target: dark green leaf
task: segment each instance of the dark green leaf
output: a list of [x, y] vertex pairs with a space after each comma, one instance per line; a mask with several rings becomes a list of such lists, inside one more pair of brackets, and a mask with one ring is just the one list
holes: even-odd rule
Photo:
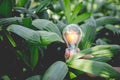
[[64, 62], [60, 61], [58, 61], [56, 62], [49, 67], [45, 73], [42, 80], [63, 80], [65, 77], [68, 71], [68, 67], [67, 66]]
[[36, 9], [36, 13], [38, 13], [44, 10], [46, 6], [47, 7], [49, 4], [50, 6], [51, 0], [44, 0], [40, 2], [40, 4]]
[[110, 30], [115, 34], [118, 34], [119, 36], [120, 32], [120, 28], [118, 28], [112, 25], [107, 25], [104, 27]]
[[41, 76], [39, 75], [34, 75], [36, 76], [32, 76], [26, 79], [27, 80], [41, 80]]
[[78, 59], [77, 60], [73, 60], [70, 62], [68, 62], [68, 66], [75, 69], [80, 70], [84, 72], [99, 76], [107, 78], [114, 77], [119, 77], [120, 75], [120, 73], [116, 71], [113, 67], [105, 63], [101, 62], [94, 61], [90, 60]]
[[10, 18], [1, 18], [0, 21], [0, 25], [4, 25], [9, 24], [15, 21], [22, 21], [22, 18], [20, 17], [14, 17]]
[[96, 19], [96, 25], [99, 26], [105, 25], [108, 24], [120, 24], [120, 19], [114, 17], [108, 16], [107, 17], [103, 17]]
[[23, 26], [25, 26], [29, 28], [32, 26], [32, 19], [30, 18], [25, 18], [21, 21], [23, 21], [22, 24], [23, 22]]
[[7, 17], [11, 17], [12, 15], [12, 5], [13, 7], [12, 2], [14, 1], [10, 0], [2, 0], [0, 3], [0, 17], [4, 17], [3, 18]]
[[30, 60], [31, 68], [34, 69], [38, 62], [39, 55], [38, 50], [38, 46], [36, 45], [31, 45], [29, 49], [30, 49]]

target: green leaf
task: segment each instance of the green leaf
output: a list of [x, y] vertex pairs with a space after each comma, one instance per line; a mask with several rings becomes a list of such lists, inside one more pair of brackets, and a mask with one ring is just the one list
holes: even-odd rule
[[27, 41], [31, 43], [36, 44], [47, 45], [55, 41], [58, 41], [63, 42], [62, 38], [60, 37], [58, 37], [60, 36], [56, 34], [56, 33], [44, 31], [35, 31], [31, 29], [18, 25], [13, 24], [13, 25], [8, 26], [7, 30], [12, 32], [18, 35]]
[[91, 16], [91, 13], [85, 12], [87, 13], [84, 13], [76, 17], [71, 23], [78, 23], [82, 22], [87, 19]]
[[32, 24], [32, 25], [41, 30], [49, 31], [50, 32], [54, 32], [61, 36], [61, 33], [59, 29], [55, 24], [48, 20], [42, 19], [37, 19], [33, 21]]
[[46, 8], [49, 4], [50, 6], [51, 0], [44, 0], [40, 2], [40, 4], [36, 9], [36, 13], [42, 12], [45, 8], [45, 6]]
[[77, 77], [78, 76], [73, 73], [74, 72], [69, 72], [70, 78], [71, 79], [73, 79]]
[[28, 0], [17, 0], [17, 5], [16, 3], [17, 7], [24, 7]]
[[9, 33], [7, 34], [6, 35], [8, 39], [14, 48], [15, 46], [16, 48], [16, 44], [14, 40], [10, 34]]
[[32, 76], [24, 80], [41, 80], [41, 76], [39, 75], [34, 75], [36, 76]]
[[0, 3], [0, 16], [4, 18], [7, 17], [11, 17], [12, 15], [12, 7], [13, 5], [12, 4], [13, 0], [2, 0]]
[[84, 72], [89, 73], [94, 75], [103, 77], [107, 78], [114, 77], [119, 77], [120, 75], [120, 73], [116, 71], [113, 67], [105, 63], [101, 62], [94, 61], [90, 60], [78, 59], [77, 60], [73, 60], [70, 62], [68, 62], [68, 66], [75, 69], [80, 70]]
[[57, 24], [56, 24], [58, 27], [61, 33], [63, 32], [63, 30], [66, 26], [66, 24], [61, 21], [57, 21]]
[[92, 60], [102, 62], [106, 62], [112, 59], [113, 58], [105, 56], [102, 56], [98, 57], [91, 58], [88, 60]]
[[86, 23], [80, 26], [82, 30], [82, 38], [80, 44], [79, 43], [79, 48], [82, 50], [90, 47], [93, 42], [95, 38], [96, 30], [96, 24], [95, 20], [91, 17]]
[[63, 80], [66, 75], [68, 71], [68, 69], [67, 65], [63, 62], [62, 61], [58, 61], [54, 63], [47, 69], [47, 70], [43, 76], [43, 79], [41, 80]]
[[47, 45], [55, 41], [58, 41], [63, 42], [62, 38], [60, 37], [58, 37], [60, 36], [56, 34], [56, 33], [44, 31], [38, 31], [38, 32], [40, 35], [40, 40], [42, 45]]
[[18, 35], [28, 41], [32, 43], [38, 44], [41, 43], [40, 39], [40, 35], [35, 31], [31, 29], [18, 25], [13, 24], [13, 25], [8, 26], [7, 30], [12, 32]]
[[72, 20], [74, 20], [77, 16], [79, 12], [82, 8], [82, 2], [77, 5], [75, 7], [72, 14], [71, 19]]
[[68, 24], [70, 23], [70, 19], [71, 9], [71, 5], [70, 0], [62, 0], [63, 2], [64, 13]]
[[30, 49], [29, 47], [30, 51], [30, 60], [31, 68], [34, 69], [38, 62], [39, 55], [38, 50], [38, 46], [36, 45], [30, 45]]
[[96, 19], [96, 24], [98, 27], [103, 25], [110, 24], [120, 24], [120, 19], [114, 17], [108, 16], [107, 17], [103, 17]]
[[95, 57], [101, 57], [102, 56], [111, 57], [117, 53], [119, 50], [120, 52], [120, 46], [118, 45], [99, 45], [86, 49], [82, 50], [77, 54], [72, 58], [74, 58], [78, 59], [83, 56], [89, 54], [93, 55]]
[[109, 29], [111, 31], [115, 34], [118, 34], [119, 36], [120, 32], [120, 29], [112, 25], [106, 25], [105, 28]]
[[4, 25], [9, 24], [15, 21], [22, 21], [22, 18], [20, 17], [14, 17], [10, 18], [1, 18], [0, 21], [0, 25]]
[[29, 28], [32, 26], [32, 19], [30, 18], [23, 18], [22, 20], [23, 26], [25, 26]]

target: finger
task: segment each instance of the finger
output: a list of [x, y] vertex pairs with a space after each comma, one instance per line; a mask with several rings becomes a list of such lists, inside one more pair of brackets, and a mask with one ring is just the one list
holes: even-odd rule
[[70, 53], [68, 49], [69, 48], [66, 48], [65, 53], [65, 58], [66, 60], [69, 59], [70, 55]]

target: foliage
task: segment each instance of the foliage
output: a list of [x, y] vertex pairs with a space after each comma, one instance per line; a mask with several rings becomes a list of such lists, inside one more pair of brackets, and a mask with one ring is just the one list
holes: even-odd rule
[[[71, 80], [77, 78], [83, 74], [86, 73], [97, 76], [102, 77], [106, 80], [116, 79], [120, 77], [120, 72], [116, 71], [113, 67], [109, 62], [115, 56], [120, 52], [120, 43], [114, 43], [118, 41], [113, 41], [108, 35], [111, 30], [110, 36], [118, 36], [115, 38], [119, 39], [120, 33], [120, 25], [119, 27], [120, 21], [119, 8], [115, 4], [119, 2], [119, 0], [112, 1], [112, 0], [108, 1], [88, 0], [84, 0], [80, 2], [82, 0], [57, 0], [59, 1], [51, 0], [0, 0], [0, 11], [1, 9], [0, 16], [0, 55], [3, 60], [0, 60], [0, 64], [5, 66], [5, 71], [0, 71], [0, 75], [3, 80], [14, 80], [14, 78], [24, 80], [61, 80]], [[80, 52], [70, 58], [66, 61], [61, 58], [60, 54], [64, 57], [65, 49], [61, 53], [60, 51], [63, 46], [57, 44], [58, 41], [60, 44], [64, 44], [64, 41], [62, 37], [62, 31], [66, 25], [74, 23], [78, 24], [82, 31], [82, 39], [78, 46], [80, 48]], [[7, 63], [4, 63], [5, 59], [10, 56], [10, 61], [8, 62], [13, 62], [11, 58], [15, 58], [17, 64], [11, 64], [11, 65], [17, 67], [20, 73], [15, 72], [15, 67], [14, 69], [5, 65], [10, 65]], [[81, 58], [87, 55], [91, 55], [93, 57], [89, 59], [83, 59]], [[105, 36], [101, 37], [102, 32], [101, 31], [106, 29], [109, 31], [105, 31]], [[59, 47], [52, 47], [49, 45], [54, 43]], [[49, 51], [47, 52], [48, 48], [52, 48], [53, 52]], [[116, 6], [116, 8], [112, 8], [112, 6]], [[113, 10], [116, 13], [112, 13]], [[5, 51], [6, 52], [2, 52], [2, 50]], [[97, 7], [93, 6], [97, 5]], [[7, 74], [7, 79], [6, 77]]]

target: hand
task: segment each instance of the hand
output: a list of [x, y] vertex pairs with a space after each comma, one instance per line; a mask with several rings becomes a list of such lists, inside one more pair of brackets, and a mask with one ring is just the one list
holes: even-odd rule
[[[65, 60], [66, 60], [73, 56], [73, 54], [71, 54], [69, 49], [67, 48], [66, 47], [65, 54]], [[78, 47], [76, 50], [77, 54], [80, 50]]]

